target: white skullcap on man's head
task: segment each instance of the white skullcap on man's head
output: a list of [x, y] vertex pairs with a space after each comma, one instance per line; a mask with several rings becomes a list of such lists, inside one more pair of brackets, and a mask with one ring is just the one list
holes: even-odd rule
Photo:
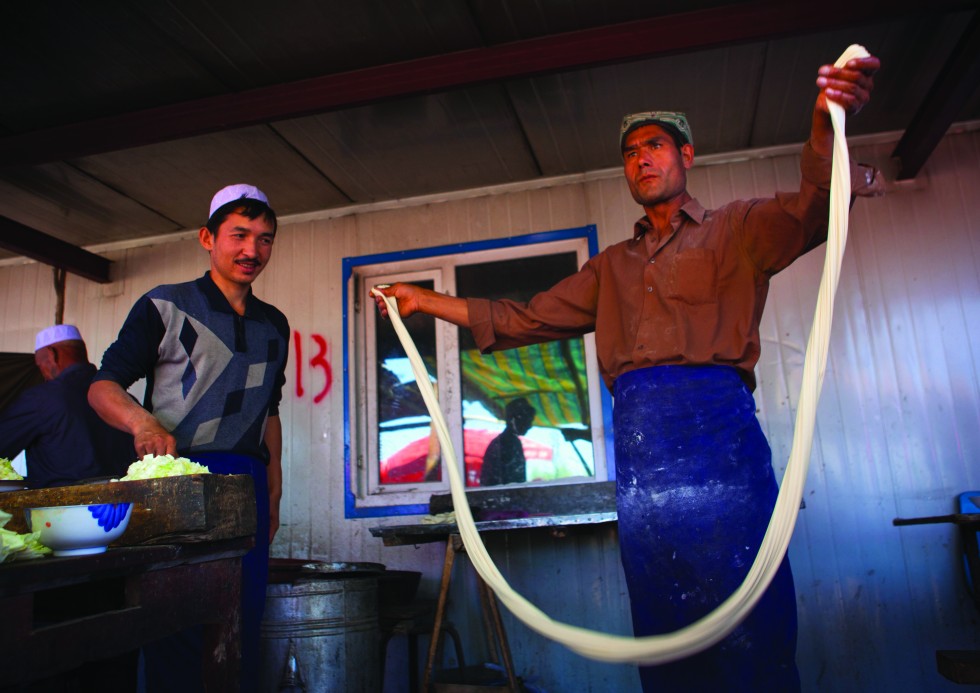
[[37, 333], [35, 341], [35, 352], [54, 343], [72, 340], [83, 340], [77, 327], [70, 325], [61, 324], [52, 326], [44, 329]]
[[259, 189], [256, 186], [247, 184], [234, 184], [225, 187], [218, 191], [213, 197], [210, 206], [208, 219], [210, 219], [218, 209], [228, 203], [240, 200], [249, 199], [257, 200], [267, 205], [269, 204], [267, 196]]

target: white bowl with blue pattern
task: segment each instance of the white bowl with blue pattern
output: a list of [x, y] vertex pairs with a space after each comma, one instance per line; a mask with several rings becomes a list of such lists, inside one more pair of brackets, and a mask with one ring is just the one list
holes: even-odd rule
[[116, 503], [112, 504], [57, 506], [26, 509], [27, 521], [32, 531], [40, 533], [39, 542], [52, 549], [54, 556], [71, 556], [104, 553], [109, 544], [117, 540], [126, 531], [132, 512], [132, 503]]

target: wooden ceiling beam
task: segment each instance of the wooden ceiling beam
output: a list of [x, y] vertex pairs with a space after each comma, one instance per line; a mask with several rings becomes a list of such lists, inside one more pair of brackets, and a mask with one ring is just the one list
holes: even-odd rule
[[980, 12], [976, 12], [929, 92], [891, 155], [899, 160], [898, 180], [914, 178], [967, 102], [980, 87]]
[[[848, 0], [824, 0], [818, 12], [806, 3], [788, 3], [783, 0], [760, 0], [536, 38], [406, 61], [185, 102], [0, 138], [0, 166], [31, 165], [119, 150], [409, 96], [486, 83], [702, 49], [746, 41], [760, 40], [880, 20], [912, 12], [923, 12], [922, 3], [914, 0], [867, 0], [859, 4]], [[929, 4], [928, 12], [961, 8], [965, 1], [937, 0]]]
[[109, 274], [111, 261], [103, 257], [41, 232], [4, 216], [0, 216], [0, 247], [15, 253], [64, 270], [93, 281], [104, 284], [111, 281]]

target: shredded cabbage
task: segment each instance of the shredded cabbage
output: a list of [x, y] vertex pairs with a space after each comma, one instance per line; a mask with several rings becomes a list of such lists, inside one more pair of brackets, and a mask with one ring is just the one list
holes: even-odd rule
[[130, 464], [126, 474], [120, 481], [156, 478], [194, 474], [209, 474], [210, 470], [205, 466], [194, 462], [184, 457], [175, 458], [171, 455], [155, 456], [147, 454], [139, 461]]
[[23, 480], [24, 477], [13, 469], [11, 461], [5, 458], [0, 457], [0, 480]]
[[40, 532], [33, 532], [25, 534], [19, 534], [5, 528], [6, 523], [13, 517], [9, 514], [0, 509], [0, 563], [9, 560], [23, 560], [40, 558], [53, 552], [50, 548], [41, 544], [39, 540]]

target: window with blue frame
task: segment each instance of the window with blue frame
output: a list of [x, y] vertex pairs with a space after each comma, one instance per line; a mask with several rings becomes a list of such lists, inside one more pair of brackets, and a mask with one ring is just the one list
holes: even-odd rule
[[[597, 248], [595, 226], [495, 240], [343, 259], [345, 286], [345, 350], [346, 516], [357, 517], [426, 513], [430, 495], [449, 492], [445, 462], [406, 356], [389, 321], [381, 320], [368, 291], [380, 283], [409, 282], [451, 295], [524, 301], [578, 270]], [[609, 397], [597, 374], [593, 335], [481, 355], [468, 330], [419, 314], [404, 320], [437, 393], [467, 488], [480, 488], [509, 484], [533, 485], [607, 480], [607, 440]]]

